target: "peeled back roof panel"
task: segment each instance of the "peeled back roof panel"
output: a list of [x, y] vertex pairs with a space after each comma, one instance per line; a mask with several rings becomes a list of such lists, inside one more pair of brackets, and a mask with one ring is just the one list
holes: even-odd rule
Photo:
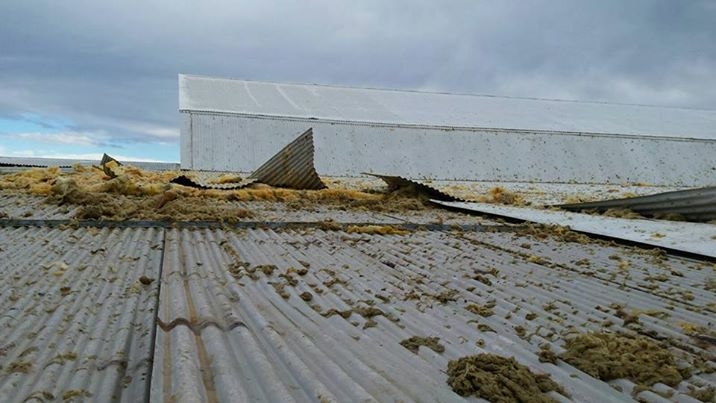
[[185, 75], [179, 75], [180, 110], [290, 117], [391, 124], [506, 129], [681, 137], [716, 140], [716, 110], [695, 109], [524, 98], [516, 98], [476, 95], [469, 95], [339, 87], [321, 85], [289, 84], [235, 80]]

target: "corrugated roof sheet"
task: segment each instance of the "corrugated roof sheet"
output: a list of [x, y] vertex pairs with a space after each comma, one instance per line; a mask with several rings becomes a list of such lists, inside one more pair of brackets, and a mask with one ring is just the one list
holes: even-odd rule
[[[500, 222], [436, 209], [392, 213], [341, 209], [341, 205], [298, 207], [272, 202], [234, 202], [255, 212], [250, 227], [215, 222], [211, 229], [198, 222], [44, 222], [71, 213], [50, 211], [39, 196], [0, 194], [0, 210], [11, 214], [0, 221], [0, 295], [4, 299], [0, 320], [0, 401], [50, 400], [197, 401], [465, 401], [447, 386], [446, 363], [463, 356], [486, 352], [514, 358], [537, 373], [548, 374], [570, 394], [573, 401], [664, 401], [689, 401], [690, 388], [716, 387], [716, 375], [706, 370], [716, 364], [714, 317], [716, 310], [716, 267], [712, 262], [593, 240], [574, 234]], [[644, 335], [667, 345], [680, 363], [693, 369], [695, 374], [673, 387], [659, 383], [644, 391], [625, 379], [603, 382], [560, 360], [555, 364], [539, 362], [538, 353], [546, 345], [559, 355], [568, 338], [590, 330]], [[442, 354], [423, 347], [415, 354], [399, 343], [412, 336], [436, 336], [446, 348]], [[492, 314], [481, 317], [470, 305], [491, 306]], [[612, 225], [604, 217], [594, 216], [604, 226]], [[283, 225], [290, 221], [310, 222], [299, 226]], [[388, 226], [407, 222], [438, 224]], [[23, 227], [17, 219], [35, 220]], [[552, 392], [551, 396], [566, 402], [566, 397]], [[25, 218], [25, 203], [34, 213]]]
[[314, 166], [314, 154], [313, 133], [311, 128], [309, 128], [253, 172], [250, 176], [258, 181], [272, 186], [293, 188], [296, 189], [322, 189], [326, 187], [317, 173]]
[[185, 111], [200, 111], [343, 121], [411, 125], [507, 129], [679, 137], [716, 140], [716, 111], [708, 110], [617, 104], [487, 96], [353, 88], [318, 85], [289, 84], [223, 79], [179, 74], [179, 109]]
[[705, 221], [716, 220], [716, 186], [668, 192], [645, 196], [580, 203], [564, 204], [556, 206], [567, 210], [575, 211], [594, 210], [602, 212], [612, 209], [628, 209], [643, 215], [656, 216], [679, 216], [691, 221]]
[[77, 210], [76, 207], [67, 205], [59, 206], [46, 203], [46, 197], [35, 196], [9, 191], [0, 190], [0, 219], [68, 219], [73, 217]]
[[710, 257], [716, 257], [716, 225], [710, 224], [660, 220], [631, 219], [558, 211], [482, 203], [460, 202], [449, 202], [433, 200], [436, 204], [453, 209], [545, 224], [565, 226], [577, 231], [617, 239]]
[[[631, 401], [635, 384], [625, 380], [600, 382], [560, 360], [557, 364], [542, 363], [536, 358], [542, 344], [560, 353], [564, 340], [578, 332], [608, 330], [651, 335], [668, 343], [684, 364], [700, 358], [713, 361], [712, 347], [697, 340], [687, 329], [712, 327], [714, 292], [705, 289], [704, 280], [714, 274], [712, 265], [674, 257], [661, 258], [629, 248], [592, 244], [572, 244], [512, 233], [454, 233], [421, 231], [402, 236], [386, 236], [316, 230], [254, 231], [186, 230], [168, 232], [159, 317], [163, 326], [158, 335], [151, 395], [153, 400], [230, 401], [464, 401], [445, 384], [447, 361], [483, 351], [513, 357], [537, 372], [550, 374], [577, 401]], [[698, 372], [675, 388], [658, 384], [652, 389], [671, 394], [673, 400], [688, 401], [689, 386], [716, 386], [715, 375]], [[413, 335], [439, 337], [446, 350], [444, 354], [421, 348], [417, 355], [402, 347], [399, 342]], [[484, 318], [466, 309], [472, 303], [483, 305], [494, 302], [494, 314]], [[637, 323], [626, 324], [617, 311], [621, 307], [640, 316]], [[650, 401], [661, 398], [654, 391], [636, 391], [636, 397]], [[438, 294], [452, 292], [452, 299], [439, 301]]]
[[162, 231], [153, 229], [86, 229], [14, 228], [0, 228], [0, 295], [3, 301], [0, 317], [0, 402], [52, 401], [143, 401], [147, 395], [152, 365], [152, 347], [159, 280], [142, 285], [140, 277], [158, 280], [162, 249]]

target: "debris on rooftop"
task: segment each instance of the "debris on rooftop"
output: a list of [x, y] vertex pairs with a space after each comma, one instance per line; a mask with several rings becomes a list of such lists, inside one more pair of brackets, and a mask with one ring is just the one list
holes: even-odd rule
[[432, 199], [448, 201], [458, 201], [458, 199], [420, 182], [408, 179], [398, 176], [393, 176], [370, 173], [364, 173], [364, 174], [377, 177], [385, 181], [388, 186], [389, 191], [398, 194], [414, 197], [422, 197], [426, 199]]
[[567, 340], [564, 347], [566, 351], [559, 357], [568, 363], [596, 378], [607, 381], [617, 379], [628, 379], [640, 385], [651, 386], [656, 383], [663, 383], [672, 387], [676, 386], [685, 378], [691, 377], [692, 365], [680, 367], [677, 364], [677, 360], [669, 350], [651, 338], [639, 335], [628, 335], [609, 333], [589, 333], [577, 335]]
[[665, 192], [646, 196], [632, 197], [580, 203], [562, 204], [554, 206], [571, 211], [594, 211], [613, 216], [618, 212], [636, 213], [642, 216], [654, 217], [658, 219], [679, 220], [684, 220], [704, 222], [716, 220], [716, 186], [685, 190]]
[[519, 363], [512, 357], [507, 358], [492, 354], [480, 354], [460, 358], [449, 362], [447, 370], [448, 378], [447, 382], [454, 391], [462, 396], [469, 396], [473, 395], [494, 402], [539, 402], [548, 403], [557, 401], [549, 397], [545, 393], [554, 391], [566, 396], [564, 389], [552, 380], [549, 375], [533, 373], [529, 368]]

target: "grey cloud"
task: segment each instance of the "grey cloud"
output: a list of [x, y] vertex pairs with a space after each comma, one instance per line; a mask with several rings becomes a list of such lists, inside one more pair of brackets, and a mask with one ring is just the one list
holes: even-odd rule
[[446, 91], [668, 105], [716, 109], [716, 8], [711, 1], [676, 2], [663, 0], [563, 1], [331, 1], [325, 0], [272, 2], [250, 1], [140, 1], [108, 2], [107, 1], [12, 1], [0, 3], [0, 15], [5, 16], [0, 31], [0, 116], [16, 116], [23, 112], [72, 118], [75, 132], [106, 131], [116, 144], [150, 141], [169, 141], [165, 130], [177, 127], [177, 72], [252, 79]]

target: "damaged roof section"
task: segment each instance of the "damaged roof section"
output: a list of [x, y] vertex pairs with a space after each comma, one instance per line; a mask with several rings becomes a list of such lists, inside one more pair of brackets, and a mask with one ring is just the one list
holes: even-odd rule
[[658, 220], [611, 217], [570, 212], [482, 203], [460, 202], [447, 202], [436, 200], [432, 201], [441, 206], [466, 212], [476, 213], [522, 221], [566, 227], [576, 231], [608, 238], [698, 255], [710, 258], [716, 258], [716, 225], [704, 223], [698, 223]]
[[200, 174], [194, 173], [187, 175], [181, 175], [175, 178], [170, 182], [186, 186], [204, 189], [211, 189], [224, 190], [241, 189], [257, 182], [276, 187], [311, 190], [318, 190], [326, 188], [326, 186], [316, 172], [314, 165], [314, 150], [312, 129], [310, 128], [272, 157], [252, 173], [249, 178], [238, 180], [232, 183], [221, 183], [217, 183], [217, 177], [208, 173]]
[[581, 203], [563, 204], [555, 206], [569, 211], [590, 211], [605, 212], [611, 209], [627, 209], [642, 215], [658, 218], [670, 218], [685, 219], [691, 221], [705, 221], [716, 220], [716, 186], [660, 193], [646, 196], [616, 199]]
[[252, 173], [251, 178], [255, 178], [258, 181], [272, 186], [314, 190], [322, 189], [326, 187], [316, 172], [314, 165], [314, 153], [313, 132], [311, 127], [285, 147], [256, 170]]
[[[169, 229], [159, 315], [160, 324], [151, 389], [151, 400], [224, 401], [464, 401], [446, 382], [449, 361], [483, 352], [513, 358], [536, 374], [547, 374], [564, 390], [564, 394], [549, 392], [553, 399], [581, 401], [612, 401], [653, 400], [658, 393], [686, 402], [693, 393], [716, 386], [713, 370], [713, 347], [706, 340], [712, 336], [711, 317], [714, 313], [711, 264], [635, 249], [590, 242], [566, 242], [557, 234], [529, 230], [502, 233], [422, 231], [394, 235], [356, 231], [292, 230], [259, 229], [244, 231]], [[644, 334], [683, 371], [665, 379], [658, 368], [639, 368], [639, 377], [601, 380], [589, 367], [568, 364], [568, 341], [591, 332], [634, 340]], [[406, 345], [408, 340], [429, 340], [432, 347]]]
[[461, 200], [432, 187], [417, 181], [411, 180], [403, 177], [377, 174], [373, 173], [363, 173], [382, 179], [388, 186], [389, 191], [394, 192], [399, 192], [404, 194], [413, 195], [424, 196], [428, 198], [445, 201], [461, 201]]

